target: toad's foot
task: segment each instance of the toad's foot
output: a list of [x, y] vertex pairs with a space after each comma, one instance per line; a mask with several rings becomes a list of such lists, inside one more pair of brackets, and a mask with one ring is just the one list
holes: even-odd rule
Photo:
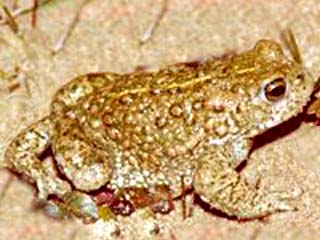
[[285, 193], [281, 194], [277, 193], [273, 194], [264, 194], [258, 189], [256, 189], [248, 184], [236, 171], [229, 166], [229, 164], [223, 161], [212, 161], [201, 159], [198, 170], [195, 176], [194, 185], [195, 190], [201, 197], [205, 201], [230, 216], [235, 216], [240, 219], [245, 219], [260, 218], [276, 212], [289, 211], [297, 210], [296, 208], [288, 204], [285, 200], [288, 199], [288, 194]]
[[49, 117], [46, 117], [41, 120], [33, 124], [16, 137], [16, 138], [9, 146], [5, 154], [6, 163], [8, 168], [16, 172], [20, 173], [31, 181], [36, 183], [39, 193], [38, 195], [40, 200], [46, 200], [49, 194], [53, 194], [59, 196], [61, 196], [72, 190], [71, 189], [70, 185], [66, 182], [53, 175], [53, 170], [49, 166], [39, 159], [39, 157], [50, 145], [50, 138], [52, 131], [52, 124]]
[[46, 201], [49, 195], [54, 195], [58, 197], [61, 197], [67, 194], [67, 193], [71, 192], [71, 187], [69, 183], [56, 177], [48, 175], [42, 175], [37, 178], [36, 182], [38, 191], [38, 199], [41, 201]]

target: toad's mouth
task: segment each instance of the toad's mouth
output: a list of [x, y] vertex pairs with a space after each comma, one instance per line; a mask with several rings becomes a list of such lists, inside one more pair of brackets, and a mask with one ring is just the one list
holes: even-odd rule
[[318, 85], [314, 89], [310, 97], [306, 100], [306, 104], [301, 107], [301, 111], [298, 111], [295, 115], [291, 115], [288, 119], [279, 123], [260, 134], [255, 136], [253, 139], [253, 144], [250, 151], [251, 152], [263, 146], [276, 140], [286, 136], [298, 129], [303, 122], [319, 124], [319, 118], [314, 114], [309, 112], [308, 110], [313, 103], [319, 99], [315, 96], [320, 90], [320, 81], [318, 81]]

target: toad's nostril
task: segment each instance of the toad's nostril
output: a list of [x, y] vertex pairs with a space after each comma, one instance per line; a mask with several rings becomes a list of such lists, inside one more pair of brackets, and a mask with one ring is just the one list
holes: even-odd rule
[[300, 80], [302, 82], [305, 78], [305, 74], [303, 73], [299, 73], [301, 74], [298, 74], [296, 78]]

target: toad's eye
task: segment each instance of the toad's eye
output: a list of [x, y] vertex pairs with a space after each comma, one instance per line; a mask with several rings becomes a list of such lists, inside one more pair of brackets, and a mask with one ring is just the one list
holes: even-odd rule
[[264, 89], [266, 99], [273, 102], [281, 99], [285, 96], [286, 90], [286, 82], [284, 78], [280, 77], [281, 78], [277, 78], [267, 84], [266, 85]]

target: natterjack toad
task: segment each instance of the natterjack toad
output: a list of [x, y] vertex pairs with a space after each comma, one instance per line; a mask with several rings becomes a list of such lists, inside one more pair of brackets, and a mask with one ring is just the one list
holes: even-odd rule
[[[246, 181], [235, 169], [248, 156], [253, 138], [276, 125], [299, 113], [309, 98], [314, 86], [315, 81], [299, 62], [286, 58], [280, 46], [273, 41], [261, 40], [252, 50], [224, 59], [213, 59], [198, 66], [190, 66], [186, 64], [173, 65], [156, 72], [136, 72], [128, 74], [102, 73], [84, 75], [76, 78], [58, 91], [52, 101], [50, 114], [23, 131], [9, 146], [5, 155], [8, 168], [26, 176], [37, 185], [40, 199], [47, 201], [49, 196], [56, 198], [57, 205], [70, 211], [81, 218], [98, 219], [102, 214], [92, 193], [102, 188], [110, 189], [115, 196], [121, 196], [135, 208], [149, 207], [156, 204], [166, 196], [177, 197], [182, 193], [181, 180], [182, 176], [187, 187], [193, 187], [194, 191], [205, 201], [228, 215], [240, 218], [252, 218], [264, 216], [273, 212], [292, 209], [289, 205], [281, 200], [281, 195], [264, 194]], [[39, 159], [42, 152], [51, 147], [59, 174], [53, 174], [51, 168]]]

